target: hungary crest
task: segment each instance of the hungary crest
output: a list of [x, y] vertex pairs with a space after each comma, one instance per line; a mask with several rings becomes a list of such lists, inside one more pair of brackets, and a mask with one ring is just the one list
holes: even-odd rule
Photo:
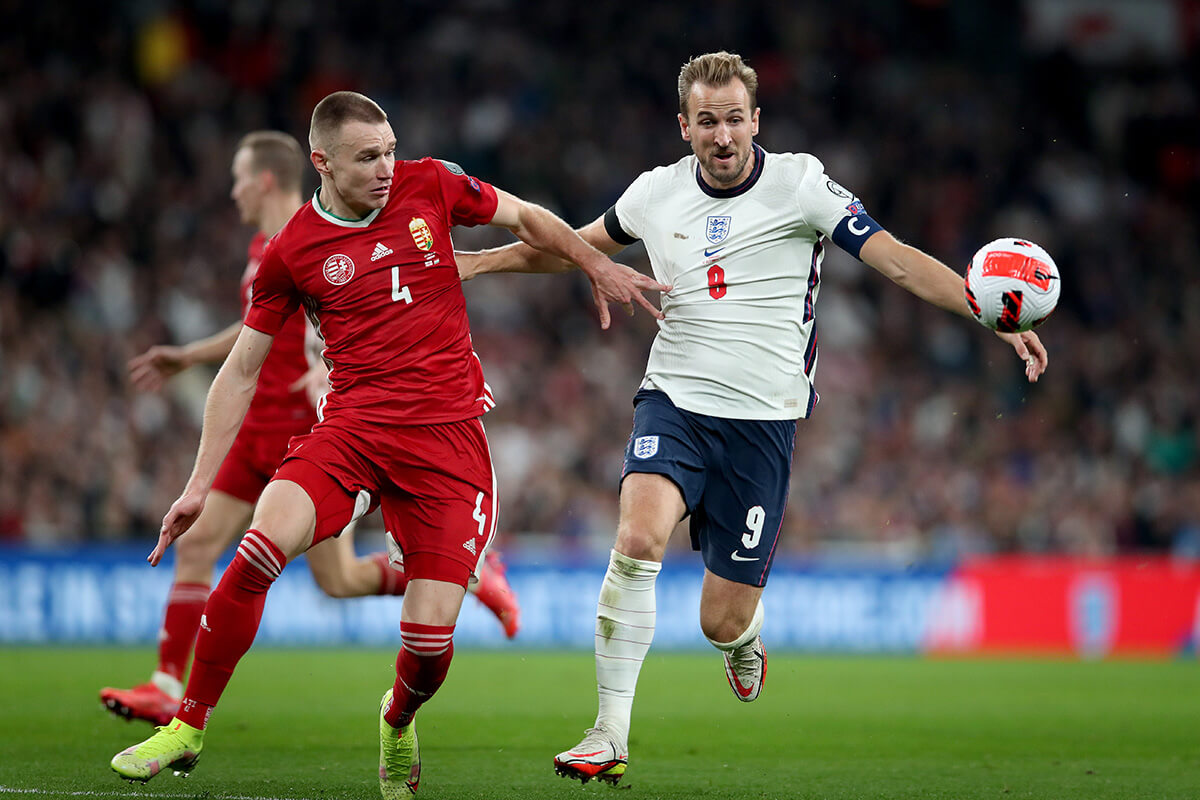
[[410, 232], [417, 247], [424, 251], [428, 251], [432, 249], [433, 245], [433, 234], [425, 221], [419, 217], [413, 217], [409, 224]]

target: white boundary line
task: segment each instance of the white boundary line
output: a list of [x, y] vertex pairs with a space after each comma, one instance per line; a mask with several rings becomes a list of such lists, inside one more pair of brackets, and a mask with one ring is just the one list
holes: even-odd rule
[[[148, 798], [152, 797], [171, 798], [182, 798], [193, 800], [198, 796], [197, 792], [164, 794], [148, 794], [138, 791], [56, 791], [34, 788], [23, 788], [0, 785], [0, 795], [26, 795], [39, 797], [130, 798]], [[308, 798], [291, 798], [267, 796], [213, 793], [206, 790], [198, 793], [213, 800], [311, 800]]]

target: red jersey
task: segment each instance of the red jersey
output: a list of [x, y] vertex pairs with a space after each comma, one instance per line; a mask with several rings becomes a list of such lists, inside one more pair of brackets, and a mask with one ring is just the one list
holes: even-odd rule
[[[304, 352], [305, 321], [303, 313], [297, 312], [288, 317], [277, 334], [271, 350], [261, 370], [256, 392], [243, 423], [243, 430], [268, 430], [291, 429], [296, 433], [306, 433], [316, 421], [315, 412], [304, 391], [293, 391], [289, 388], [307, 372], [308, 364]], [[260, 231], [253, 237], [248, 249], [248, 262], [241, 280], [241, 304], [243, 321], [247, 320], [251, 303], [252, 284], [259, 269], [267, 239]]]
[[416, 425], [458, 421], [480, 416], [494, 405], [473, 346], [449, 229], [456, 225], [484, 225], [494, 217], [498, 202], [495, 188], [464, 173], [458, 165], [427, 158], [416, 161], [397, 161], [387, 204], [359, 221], [342, 220], [320, 207], [318, 196], [301, 208], [269, 244], [253, 288], [253, 302], [245, 323], [263, 333], [275, 334], [302, 303], [311, 314], [324, 340], [332, 388], [322, 412], [325, 418], [350, 412], [358, 421]]

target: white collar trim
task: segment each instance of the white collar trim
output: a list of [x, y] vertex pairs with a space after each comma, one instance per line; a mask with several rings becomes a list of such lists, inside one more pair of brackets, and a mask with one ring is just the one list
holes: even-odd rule
[[364, 228], [370, 225], [373, 220], [377, 217], [383, 208], [377, 208], [365, 217], [359, 220], [350, 220], [336, 216], [322, 207], [319, 199], [320, 187], [314, 193], [312, 200], [312, 205], [314, 209], [322, 218], [331, 223], [341, 227], [354, 228]]

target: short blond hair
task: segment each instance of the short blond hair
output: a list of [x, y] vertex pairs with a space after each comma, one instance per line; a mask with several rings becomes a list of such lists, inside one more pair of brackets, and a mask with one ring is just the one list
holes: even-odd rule
[[310, 123], [309, 142], [311, 150], [330, 150], [334, 142], [334, 138], [344, 124], [351, 121], [355, 121], [376, 124], [387, 122], [388, 116], [377, 103], [364, 95], [351, 91], [339, 91], [328, 95], [315, 106]]
[[745, 64], [740, 55], [722, 51], [695, 56], [684, 64], [679, 73], [678, 85], [680, 114], [688, 118], [688, 101], [693, 84], [699, 83], [706, 86], [717, 87], [725, 86], [735, 79], [741, 80], [747, 90], [751, 112], [756, 106], [756, 97], [758, 85], [757, 75], [754, 69]]
[[250, 163], [253, 173], [268, 172], [274, 175], [278, 186], [286, 192], [300, 191], [307, 161], [299, 143], [294, 137], [284, 132], [271, 130], [261, 130], [248, 133], [238, 143], [237, 150], [247, 149], [250, 154]]

